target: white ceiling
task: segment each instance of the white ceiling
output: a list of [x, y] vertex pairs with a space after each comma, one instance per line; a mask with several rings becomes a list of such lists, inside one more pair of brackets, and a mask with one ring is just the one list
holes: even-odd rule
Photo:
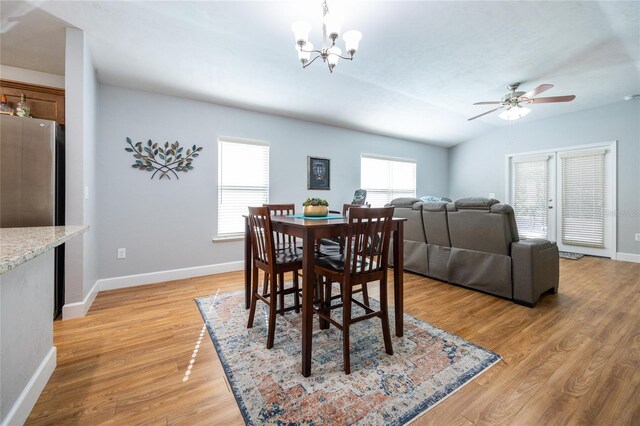
[[[290, 23], [301, 18], [312, 21], [311, 41], [317, 46], [321, 40], [321, 1], [151, 2], [134, 1], [36, 2], [37, 10], [24, 13], [24, 2], [2, 2], [2, 64], [16, 66], [37, 66], [39, 71], [60, 73], [60, 56], [32, 56], [44, 50], [32, 46], [52, 44], [52, 39], [42, 35], [44, 11], [53, 16], [50, 22], [64, 21], [85, 31], [100, 81], [104, 83], [203, 100], [406, 139], [449, 146], [468, 140], [499, 126], [509, 125], [494, 113], [469, 123], [466, 119], [491, 108], [471, 105], [477, 101], [499, 100], [510, 82], [521, 81], [525, 91], [545, 82], [556, 85], [542, 96], [577, 95], [572, 103], [532, 105], [533, 112], [519, 122], [528, 121], [621, 101], [624, 95], [640, 93], [640, 2], [546, 2], [402, 1], [352, 2], [328, 0], [330, 9], [343, 8], [345, 30], [353, 28], [364, 33], [360, 48], [353, 62], [340, 61], [333, 75], [318, 61], [303, 71], [297, 59]], [[28, 46], [17, 44], [21, 34], [34, 31]]]

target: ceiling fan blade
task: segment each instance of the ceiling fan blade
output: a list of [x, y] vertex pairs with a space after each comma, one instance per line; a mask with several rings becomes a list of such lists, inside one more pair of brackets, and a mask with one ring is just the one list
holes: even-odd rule
[[540, 98], [530, 99], [529, 101], [532, 103], [548, 103], [565, 102], [569, 102], [575, 99], [575, 95], [567, 95], [565, 96], [546, 97]]
[[482, 102], [477, 102], [472, 105], [497, 105], [503, 103], [500, 101], [484, 101]]
[[554, 85], [550, 84], [542, 84], [528, 92], [521, 96], [521, 97], [526, 98], [531, 98], [541, 93], [554, 87]]
[[478, 118], [491, 113], [498, 110], [499, 109], [503, 108], [503, 106], [500, 106], [500, 107], [493, 109], [481, 114], [474, 117], [468, 119], [467, 121], [470, 121]]

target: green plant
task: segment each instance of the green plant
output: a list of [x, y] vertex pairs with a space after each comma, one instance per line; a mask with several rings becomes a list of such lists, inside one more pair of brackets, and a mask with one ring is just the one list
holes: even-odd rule
[[153, 172], [151, 179], [155, 177], [157, 173], [161, 173], [159, 179], [166, 177], [171, 180], [170, 172], [179, 180], [177, 172], [187, 172], [193, 169], [192, 163], [194, 158], [199, 156], [199, 152], [204, 148], [194, 145], [183, 152], [185, 147], [180, 147], [178, 140], [174, 143], [165, 142], [164, 146], [160, 146], [149, 139], [145, 145], [141, 141], [133, 144], [131, 139], [127, 137], [126, 142], [130, 147], [125, 148], [125, 151], [132, 153], [136, 160], [132, 167], [144, 171]]
[[303, 201], [303, 206], [329, 206], [329, 204], [326, 200], [318, 198], [308, 198], [304, 203]]

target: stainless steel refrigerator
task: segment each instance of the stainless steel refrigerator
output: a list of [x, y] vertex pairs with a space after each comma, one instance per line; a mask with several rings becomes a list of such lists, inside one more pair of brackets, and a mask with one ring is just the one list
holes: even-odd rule
[[[64, 225], [64, 130], [62, 126], [53, 121], [4, 115], [0, 115], [0, 228], [17, 227], [28, 227]], [[54, 318], [58, 316], [64, 303], [64, 245], [55, 249], [55, 303], [53, 309]]]

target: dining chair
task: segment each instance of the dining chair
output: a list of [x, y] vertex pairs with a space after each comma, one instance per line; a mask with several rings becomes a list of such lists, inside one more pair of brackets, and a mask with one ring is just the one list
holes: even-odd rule
[[[339, 237], [321, 238], [317, 254], [322, 255], [330, 256], [343, 253], [345, 244], [345, 239], [344, 235]], [[365, 205], [345, 203], [342, 210], [342, 216], [347, 217], [351, 208], [365, 208], [370, 206]], [[362, 292], [366, 304], [369, 304], [368, 292], [367, 287], [367, 283], [363, 283], [360, 289], [354, 289], [353, 293]], [[341, 294], [334, 296], [334, 299], [341, 299]]]
[[[270, 211], [268, 207], [249, 207], [248, 219], [253, 250], [252, 292], [250, 310], [247, 328], [253, 327], [256, 306], [258, 299], [269, 305], [268, 325], [267, 350], [273, 346], [274, 339], [276, 314], [293, 310], [300, 313], [300, 290], [297, 271], [302, 269], [302, 255], [295, 251], [283, 250], [276, 251], [272, 227]], [[283, 277], [285, 272], [294, 272], [292, 288], [285, 289]], [[267, 289], [260, 293], [258, 279], [258, 270], [265, 272], [265, 281]], [[284, 298], [287, 294], [294, 294], [294, 306], [285, 307]], [[277, 297], [279, 297], [280, 305], [279, 309]]]
[[[344, 253], [330, 256], [320, 256], [316, 258], [314, 272], [320, 278], [317, 282], [320, 296], [320, 304], [313, 310], [320, 317], [342, 330], [343, 338], [343, 360], [345, 373], [350, 375], [350, 326], [355, 323], [375, 317], [381, 319], [386, 354], [393, 354], [388, 316], [387, 281], [389, 245], [393, 212], [393, 207], [385, 208], [359, 208], [350, 210]], [[374, 281], [380, 281], [380, 310], [374, 310], [368, 300], [361, 302], [353, 297], [353, 287], [360, 284], [365, 285]], [[334, 282], [339, 282], [342, 302], [338, 304], [332, 304], [332, 288]], [[331, 310], [342, 308], [342, 323], [331, 317]], [[352, 317], [352, 304], [359, 306], [365, 313], [356, 317]]]
[[[274, 232], [274, 244], [276, 252], [283, 252], [298, 255], [301, 259], [302, 255], [301, 243], [294, 237], [283, 233]], [[281, 215], [286, 216], [295, 214], [295, 204], [263, 204], [263, 207], [268, 207], [271, 216]], [[269, 277], [265, 272], [263, 294], [267, 292]], [[281, 292], [279, 296], [281, 306], [284, 306], [284, 293]], [[284, 274], [281, 274], [279, 284], [284, 287]], [[295, 283], [298, 279], [298, 272], [297, 270], [293, 272]], [[284, 315], [283, 311], [280, 315]]]

